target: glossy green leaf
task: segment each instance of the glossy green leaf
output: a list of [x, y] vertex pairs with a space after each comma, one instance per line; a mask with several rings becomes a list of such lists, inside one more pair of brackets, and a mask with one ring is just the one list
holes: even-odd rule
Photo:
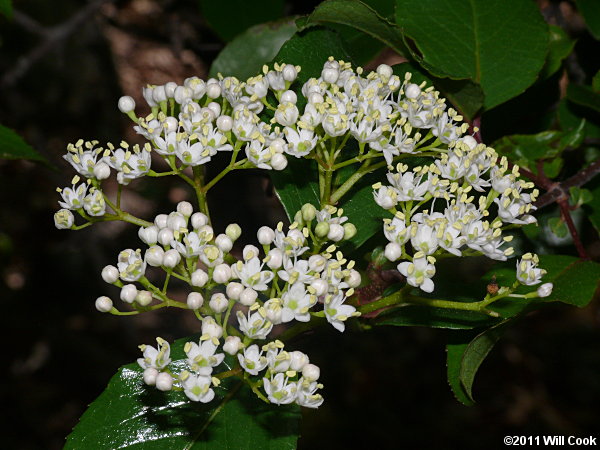
[[583, 134], [588, 138], [600, 139], [600, 114], [594, 111], [563, 99], [560, 102], [558, 106], [557, 113], [559, 122], [562, 129], [575, 129], [581, 122], [582, 118], [586, 119]]
[[283, 45], [297, 30], [295, 22], [291, 19], [257, 25], [250, 28], [232, 40], [219, 54], [211, 66], [209, 76], [216, 77], [218, 72], [225, 76], [234, 76], [242, 80], [261, 73], [262, 66], [270, 62], [277, 54]]
[[284, 9], [285, 0], [231, 0], [225, 1], [203, 0], [198, 0], [203, 17], [219, 37], [225, 41], [229, 41], [252, 26], [257, 24], [274, 21], [282, 17]]
[[600, 3], [596, 0], [576, 0], [577, 7], [580, 13], [583, 17], [590, 32], [595, 38], [600, 40]]
[[338, 60], [352, 61], [340, 37], [336, 32], [323, 27], [312, 27], [298, 32], [287, 41], [281, 48], [274, 60], [274, 62], [300, 65], [302, 69], [298, 76], [298, 80], [296, 84], [300, 86], [312, 77], [319, 77], [323, 68], [323, 65], [331, 55]]
[[595, 75], [592, 80], [592, 89], [596, 92], [600, 92], [600, 71], [598, 71]]
[[307, 25], [318, 23], [333, 23], [347, 25], [363, 32], [379, 40], [401, 55], [409, 55], [408, 49], [405, 46], [400, 28], [395, 24], [390, 22], [382, 17], [372, 8], [363, 2], [356, 0], [326, 0], [318, 6], [308, 18]]
[[[240, 381], [224, 381], [222, 387], [215, 388], [216, 396], [212, 402], [205, 404], [189, 401], [182, 392], [171, 391], [166, 393], [145, 386], [142, 380], [142, 370], [134, 363], [123, 367], [110, 381], [108, 387], [89, 407], [74, 430], [67, 438], [65, 449], [114, 449], [118, 448], [171, 449], [295, 449], [299, 430], [300, 411], [298, 406], [279, 407], [262, 403], [248, 387], [238, 388]], [[172, 359], [183, 358], [183, 345], [188, 339], [181, 339], [172, 346]], [[175, 366], [182, 366], [183, 361], [174, 361]]]
[[12, 17], [13, 10], [12, 5], [12, 1], [10, 0], [0, 0], [0, 15], [3, 15], [9, 19], [13, 18]]
[[430, 86], [435, 86], [452, 104], [463, 115], [469, 119], [473, 118], [483, 105], [484, 101], [484, 95], [480, 86], [469, 80], [454, 80], [446, 78], [438, 78], [426, 73], [419, 67], [415, 63], [406, 63], [398, 64], [393, 66], [394, 73], [403, 79], [406, 72], [412, 73], [412, 80], [419, 84], [424, 81]]
[[446, 346], [447, 374], [447, 380], [456, 399], [467, 406], [472, 406], [474, 403], [465, 390], [460, 380], [460, 376], [462, 357], [470, 341], [475, 334], [472, 332], [454, 332], [449, 337], [449, 341]]
[[542, 80], [547, 78], [554, 74], [561, 66], [563, 61], [572, 51], [575, 45], [575, 41], [571, 39], [562, 28], [554, 25], [549, 25], [549, 45], [545, 63], [538, 77]]
[[502, 336], [513, 320], [509, 319], [498, 324], [484, 331], [475, 337], [465, 348], [460, 361], [459, 380], [469, 400], [474, 401], [472, 389], [476, 374], [479, 368], [498, 340]]
[[288, 166], [284, 172], [274, 171], [271, 172], [271, 179], [275, 187], [276, 193], [284, 208], [289, 219], [292, 222], [296, 212], [300, 210], [303, 204], [310, 203], [318, 208], [320, 204], [319, 189], [316, 163], [305, 159], [298, 159], [288, 156]]
[[479, 328], [493, 324], [498, 321], [484, 314], [470, 311], [464, 311], [429, 307], [418, 305], [406, 305], [386, 311], [378, 315], [374, 323], [378, 325], [401, 326], [420, 326], [434, 328], [450, 329], [454, 330]]
[[577, 104], [593, 110], [600, 113], [600, 93], [594, 92], [591, 87], [582, 85], [569, 84], [567, 91], [567, 99]]
[[46, 162], [46, 159], [35, 150], [28, 144], [14, 131], [4, 126], [0, 125], [0, 159], [25, 159]]
[[564, 238], [569, 235], [569, 231], [564, 221], [559, 217], [553, 217], [548, 220], [548, 224], [551, 232], [559, 238]]
[[437, 0], [396, 0], [396, 13], [397, 23], [414, 42], [418, 50], [415, 54], [430, 72], [437, 76], [456, 78], [468, 78], [482, 86], [485, 97], [485, 108], [490, 109], [521, 93], [535, 81], [544, 63], [548, 47], [548, 35], [547, 26], [534, 2], [518, 0], [448, 0], [441, 2]]

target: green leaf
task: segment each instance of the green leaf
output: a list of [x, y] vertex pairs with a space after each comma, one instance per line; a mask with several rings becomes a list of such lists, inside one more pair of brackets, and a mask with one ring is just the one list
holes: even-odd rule
[[579, 207], [584, 204], [589, 203], [593, 200], [594, 197], [589, 189], [581, 188], [574, 186], [569, 188], [569, 192], [570, 196], [569, 201], [571, 205], [575, 207]]
[[592, 80], [592, 89], [596, 92], [600, 92], [600, 71], [598, 71], [595, 75]]
[[460, 381], [460, 374], [462, 357], [467, 347], [469, 342], [474, 335], [473, 332], [464, 332], [462, 333], [452, 333], [449, 337], [449, 341], [446, 346], [447, 360], [447, 379], [456, 399], [467, 406], [471, 406], [475, 404], [469, 397]]
[[[225, 1], [203, 0], [199, 0], [199, 5], [204, 18], [219, 37], [225, 41], [230, 41], [235, 37], [250, 27], [254, 25], [266, 22], [270, 22], [280, 18], [283, 14], [285, 2], [284, 0], [231, 0]], [[252, 58], [251, 53], [245, 58]]]
[[326, 0], [318, 6], [308, 18], [307, 25], [318, 23], [333, 23], [347, 25], [363, 32], [379, 40], [401, 55], [408, 55], [410, 54], [404, 43], [402, 33], [399, 27], [380, 16], [375, 10], [363, 2], [356, 0]]
[[209, 73], [209, 77], [216, 77], [218, 73], [228, 76], [234, 76], [241, 80], [254, 76], [260, 73], [263, 65], [268, 63], [277, 55], [282, 45], [298, 30], [292, 18], [280, 21], [262, 24], [251, 27], [228, 43], [213, 62]]
[[5, 159], [24, 159], [47, 162], [45, 158], [41, 155], [28, 144], [14, 131], [4, 126], [0, 125], [0, 158]]
[[[205, 404], [189, 401], [183, 392], [170, 391], [165, 393], [144, 385], [142, 378], [143, 371], [136, 362], [123, 367], [110, 381], [108, 387], [89, 407], [72, 433], [68, 436], [65, 449], [113, 449], [117, 448], [172, 449], [294, 449], [298, 438], [300, 414], [299, 407], [290, 405], [283, 407], [266, 404], [259, 400], [251, 390], [245, 386], [236, 391], [239, 385], [226, 379], [222, 387], [214, 388], [216, 396], [212, 402]], [[183, 346], [189, 338], [176, 341], [171, 348], [175, 366], [183, 368], [183, 361], [175, 358], [184, 358]]]
[[569, 84], [567, 90], [567, 99], [577, 104], [591, 109], [595, 111], [600, 112], [600, 93], [594, 92], [591, 87], [582, 85]]
[[577, 127], [580, 123], [582, 118], [586, 119], [585, 126], [583, 132], [584, 136], [594, 139], [600, 138], [600, 114], [594, 111], [563, 99], [560, 102], [557, 110], [558, 120], [562, 129], [572, 129]]
[[285, 171], [271, 171], [271, 179], [275, 187], [277, 195], [283, 206], [290, 221], [293, 222], [295, 213], [300, 210], [303, 204], [310, 203], [319, 208], [320, 202], [319, 189], [316, 163], [305, 159], [299, 159], [289, 156], [288, 159], [288, 166]]
[[474, 401], [472, 389], [476, 373], [481, 365], [496, 343], [503, 334], [514, 319], [509, 319], [498, 324], [484, 331], [475, 337], [465, 348], [460, 362], [459, 379], [461, 385], [469, 400]]
[[374, 323], [378, 325], [401, 326], [420, 326], [434, 328], [450, 329], [454, 330], [479, 328], [493, 324], [496, 320], [484, 314], [471, 311], [464, 311], [441, 308], [436, 308], [418, 305], [406, 305], [386, 311], [378, 315]]
[[544, 63], [548, 47], [548, 35], [547, 26], [534, 2], [519, 0], [448, 0], [441, 2], [437, 0], [396, 0], [396, 13], [397, 23], [414, 42], [420, 55], [420, 62], [437, 77], [468, 78], [482, 86], [485, 97], [485, 108], [490, 109], [521, 93], [534, 82]]
[[548, 224], [550, 229], [553, 234], [560, 238], [565, 238], [569, 235], [569, 231], [564, 221], [559, 217], [553, 217], [548, 220]]
[[0, 15], [3, 15], [9, 19], [12, 19], [13, 10], [12, 5], [12, 1], [10, 0], [0, 0]]
[[576, 0], [577, 7], [580, 13], [583, 17], [590, 32], [596, 39], [600, 40], [600, 3], [596, 0]]
[[331, 55], [338, 60], [352, 61], [350, 56], [346, 50], [342, 41], [337, 33], [324, 27], [312, 27], [299, 31], [284, 44], [275, 58], [273, 62], [292, 64], [301, 66], [301, 70], [298, 76], [298, 81], [294, 84], [299, 87], [312, 77], [318, 78], [322, 71], [323, 65]]
[[588, 218], [599, 234], [600, 232], [600, 183], [591, 191], [592, 199], [588, 204], [584, 205], [584, 209], [587, 213]]
[[545, 63], [539, 75], [539, 79], [542, 80], [548, 78], [556, 72], [561, 66], [563, 61], [572, 51], [575, 45], [575, 41], [569, 38], [569, 37], [563, 29], [554, 25], [549, 25], [549, 44], [548, 52]]

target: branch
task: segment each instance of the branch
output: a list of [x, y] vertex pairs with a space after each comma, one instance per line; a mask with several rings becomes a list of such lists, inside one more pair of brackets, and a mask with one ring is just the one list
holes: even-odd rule
[[15, 21], [21, 25], [26, 30], [39, 35], [43, 37], [42, 41], [28, 53], [18, 59], [11, 70], [8, 70], [0, 80], [0, 88], [9, 88], [16, 84], [27, 72], [30, 68], [51, 51], [79, 29], [87, 19], [95, 13], [103, 4], [113, 0], [93, 0], [83, 8], [64, 22], [59, 25], [47, 28], [40, 25], [34, 20], [24, 14], [17, 11], [14, 12]]

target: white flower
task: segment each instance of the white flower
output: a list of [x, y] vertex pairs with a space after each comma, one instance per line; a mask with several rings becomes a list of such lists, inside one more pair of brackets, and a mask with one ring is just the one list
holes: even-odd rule
[[72, 188], [67, 187], [59, 191], [63, 200], [58, 202], [59, 206], [66, 209], [73, 210], [81, 209], [84, 205], [84, 199], [86, 195], [87, 191], [87, 187], [85, 183], [81, 183], [77, 188], [75, 185], [80, 178], [76, 176], [73, 181], [74, 181]]
[[308, 322], [310, 319], [309, 309], [316, 303], [316, 297], [307, 293], [304, 284], [301, 282], [295, 282], [282, 296], [283, 308], [281, 318], [282, 322], [285, 323], [295, 320], [303, 322]]
[[324, 399], [320, 394], [316, 394], [317, 389], [323, 387], [315, 381], [309, 381], [301, 377], [297, 384], [297, 394], [296, 403], [300, 406], [311, 408], [317, 408], [323, 403]]
[[145, 275], [146, 263], [141, 256], [141, 250], [126, 249], [119, 253], [117, 267], [119, 271], [120, 277], [123, 281], [133, 282], [138, 280]]
[[517, 273], [517, 280], [522, 284], [530, 286], [540, 283], [542, 276], [547, 272], [543, 269], [538, 268], [539, 259], [537, 255], [529, 253], [522, 256], [522, 259], [516, 263]]
[[211, 386], [211, 380], [210, 376], [186, 373], [182, 375], [182, 385], [185, 394], [191, 401], [198, 401], [202, 403], [208, 403], [214, 399], [215, 394]]
[[411, 244], [416, 251], [421, 251], [427, 255], [434, 253], [438, 247], [437, 231], [431, 226], [424, 224], [413, 224], [411, 240]]
[[71, 211], [67, 209], [62, 209], [54, 214], [54, 221], [56, 229], [69, 229], [73, 226], [74, 222], [74, 217]]
[[202, 334], [201, 339], [203, 340], [207, 339], [212, 340], [221, 338], [223, 334], [223, 328], [219, 325], [216, 322], [211, 316], [206, 316], [202, 321], [202, 325], [201, 330]]
[[414, 258], [412, 262], [402, 262], [397, 267], [398, 271], [407, 278], [408, 284], [419, 288], [424, 291], [429, 293], [433, 291], [434, 287], [434, 283], [431, 279], [435, 274], [435, 266], [429, 263], [427, 257], [423, 256], [418, 258]]
[[256, 344], [254, 344], [244, 349], [243, 355], [238, 353], [238, 359], [240, 364], [245, 371], [251, 375], [258, 375], [258, 373], [267, 367], [268, 363], [267, 358], [263, 354], [263, 353]]
[[377, 190], [373, 191], [374, 200], [379, 206], [387, 210], [394, 208], [398, 203], [398, 194], [395, 188], [386, 186], [382, 186]]
[[114, 150], [112, 154], [106, 161], [112, 168], [118, 171], [117, 179], [120, 184], [127, 184], [132, 180], [143, 176], [150, 170], [151, 162], [150, 148], [147, 146], [141, 151], [138, 146], [134, 146], [133, 152], [129, 150], [125, 150], [121, 148]]
[[143, 354], [143, 358], [138, 358], [137, 362], [144, 370], [151, 367], [160, 370], [164, 369], [171, 361], [170, 356], [170, 346], [168, 342], [158, 336], [156, 339], [158, 345], [158, 349], [148, 345], [140, 345], [139, 347]]
[[282, 348], [283, 344], [278, 341], [274, 342], [267, 343], [263, 348], [263, 350], [267, 349], [267, 355], [268, 365], [271, 372], [286, 372], [290, 367], [291, 361], [291, 357], [289, 353]]
[[224, 354], [222, 353], [215, 354], [215, 352], [218, 347], [212, 340], [204, 340], [206, 341], [201, 341], [197, 344], [194, 342], [187, 342], [184, 347], [184, 350], [187, 356], [189, 364], [192, 370], [200, 375], [210, 376], [214, 367], [218, 366], [224, 360]]
[[249, 311], [247, 318], [241, 311], [237, 311], [238, 322], [240, 331], [244, 333], [248, 337], [252, 339], [265, 339], [272, 329], [273, 325], [266, 317], [266, 312], [262, 307], [253, 313]]
[[106, 205], [102, 192], [99, 190], [92, 188], [87, 196], [83, 200], [83, 205], [86, 212], [91, 216], [97, 217], [105, 215]]
[[340, 292], [334, 295], [328, 295], [325, 299], [325, 304], [324, 309], [327, 320], [336, 329], [342, 333], [345, 329], [345, 321], [350, 317], [354, 315], [356, 310], [353, 306], [344, 304], [346, 298], [342, 292]]
[[299, 158], [309, 154], [316, 145], [318, 138], [313, 131], [302, 129], [299, 132], [291, 128], [285, 127], [284, 132], [288, 145], [285, 152], [297, 158]]
[[291, 403], [295, 401], [297, 393], [297, 385], [293, 382], [288, 382], [288, 378], [282, 373], [277, 373], [269, 379], [263, 377], [263, 386], [270, 402], [278, 405]]
[[267, 285], [273, 279], [274, 275], [271, 271], [261, 271], [262, 265], [259, 259], [256, 256], [243, 263], [239, 260], [236, 264], [232, 266], [232, 277], [239, 278], [242, 284], [247, 287], [259, 291], [264, 291], [268, 289]]

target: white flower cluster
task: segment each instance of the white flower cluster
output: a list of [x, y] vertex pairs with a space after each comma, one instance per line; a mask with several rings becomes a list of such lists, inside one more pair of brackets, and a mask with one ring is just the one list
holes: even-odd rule
[[[225, 233], [216, 236], [205, 215], [194, 211], [189, 202], [180, 202], [172, 213], [157, 215], [152, 226], [139, 228], [139, 238], [150, 247], [144, 251], [128, 249], [119, 252], [117, 266], [107, 265], [102, 272], [103, 281], [120, 287], [120, 299], [141, 311], [154, 305], [174, 306], [164, 293], [145, 277], [148, 266], [160, 267], [169, 274], [187, 282], [192, 289], [185, 305], [179, 302], [178, 307], [193, 310], [202, 321], [201, 344], [189, 343], [186, 347], [191, 370], [180, 375], [183, 390], [193, 400], [208, 402], [215, 396], [210, 387], [212, 368], [222, 362], [223, 354], [215, 353], [223, 336], [228, 336], [221, 348], [226, 352], [239, 357], [241, 366], [252, 375], [268, 367], [265, 389], [271, 402], [281, 404], [295, 401], [304, 406], [317, 407], [323, 399], [315, 393], [317, 387], [313, 364], [304, 369], [309, 359], [298, 352], [282, 352], [280, 343], [264, 346], [267, 364], [257, 364], [262, 357], [257, 345], [248, 346], [241, 355], [237, 353], [253, 341], [267, 339], [275, 325], [296, 321], [309, 322], [312, 313], [323, 316], [337, 330], [344, 331], [346, 319], [358, 315], [355, 307], [344, 303], [361, 281], [360, 274], [331, 241], [340, 241], [356, 232], [341, 211], [331, 206], [318, 212], [311, 204], [305, 204], [297, 217], [302, 223], [294, 222], [285, 232], [282, 222], [274, 229], [262, 226], [256, 234], [263, 253], [254, 245], [245, 245], [241, 260], [236, 261], [230, 252], [242, 231], [237, 224], [228, 225]], [[148, 384], [156, 383], [159, 388], [170, 385], [166, 376], [161, 374], [169, 355], [168, 346], [161, 341], [158, 349], [143, 347], [145, 359], [139, 362], [146, 371], [145, 378]], [[106, 313], [114, 310], [112, 300], [103, 295], [95, 301], [97, 309]], [[229, 313], [235, 308], [239, 333], [227, 335]], [[299, 380], [290, 372], [303, 372]], [[316, 232], [326, 224], [328, 231]], [[146, 289], [138, 289], [136, 282]]]

